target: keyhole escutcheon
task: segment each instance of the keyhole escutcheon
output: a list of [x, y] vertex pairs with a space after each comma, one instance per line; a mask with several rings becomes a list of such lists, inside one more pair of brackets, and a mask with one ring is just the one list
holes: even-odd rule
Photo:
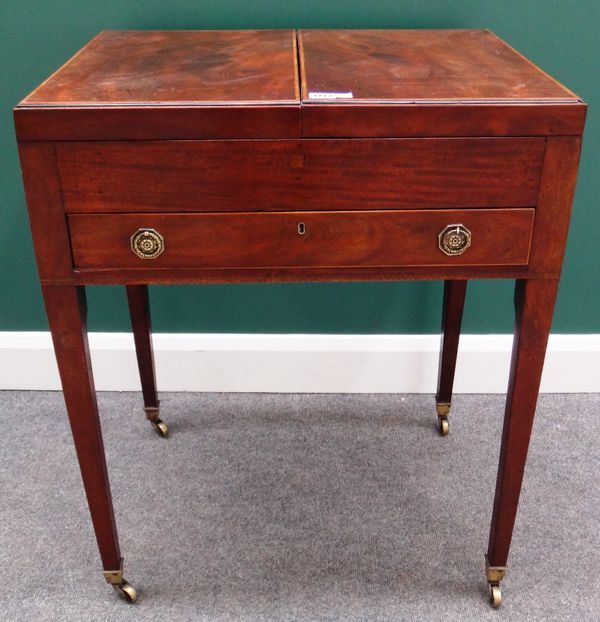
[[297, 224], [297, 230], [299, 235], [304, 235], [306, 231], [305, 223], [301, 222]]

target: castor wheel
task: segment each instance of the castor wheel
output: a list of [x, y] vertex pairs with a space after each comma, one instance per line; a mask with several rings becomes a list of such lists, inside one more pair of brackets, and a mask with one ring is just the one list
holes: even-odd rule
[[499, 608], [502, 602], [502, 597], [501, 588], [499, 584], [490, 583], [489, 586], [489, 591], [490, 603], [493, 609]]
[[506, 566], [494, 565], [490, 565], [487, 555], [485, 556], [486, 574], [489, 592], [489, 598], [490, 604], [494, 609], [499, 608], [502, 602], [502, 595], [500, 583], [508, 572]]
[[156, 431], [161, 437], [166, 438], [168, 437], [169, 433], [168, 427], [166, 423], [165, 423], [160, 419], [150, 422]]
[[108, 583], [112, 586], [116, 593], [127, 602], [131, 604], [137, 602], [137, 592], [123, 577], [123, 559], [121, 559], [120, 567], [118, 569], [110, 570], [103, 570], [103, 574], [106, 581]]
[[158, 434], [163, 438], [167, 438], [169, 434], [168, 428], [167, 424], [162, 421], [159, 416], [159, 405], [150, 407], [146, 406], [144, 409], [146, 417], [150, 422]]
[[137, 592], [127, 581], [123, 580], [120, 584], [113, 584], [113, 588], [117, 594], [127, 602], [131, 604], [135, 603], [137, 600]]
[[450, 410], [451, 402], [442, 402], [436, 401], [436, 410], [438, 421], [438, 430], [441, 436], [444, 437], [448, 435], [449, 431], [449, 424], [448, 417]]

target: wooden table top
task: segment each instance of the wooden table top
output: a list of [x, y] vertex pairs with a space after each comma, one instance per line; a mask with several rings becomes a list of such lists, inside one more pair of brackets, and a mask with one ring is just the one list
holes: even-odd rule
[[310, 93], [351, 93], [353, 98], [342, 98], [336, 103], [388, 102], [395, 103], [418, 102], [509, 102], [578, 102], [579, 98], [509, 46], [488, 30], [304, 30], [299, 32], [300, 65], [302, 74], [302, 102], [314, 103]]
[[291, 29], [265, 31], [103, 31], [37, 89], [22, 101], [22, 105], [55, 106], [71, 106], [177, 104], [239, 105], [244, 104], [298, 104], [299, 96], [295, 32]]
[[586, 105], [574, 94], [487, 30], [285, 30], [253, 31], [103, 31], [15, 108], [17, 134], [20, 140], [72, 140], [250, 138], [575, 135], [581, 134]]

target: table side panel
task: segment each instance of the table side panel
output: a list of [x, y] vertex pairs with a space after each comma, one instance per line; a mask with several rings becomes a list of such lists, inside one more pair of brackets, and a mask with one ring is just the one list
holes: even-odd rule
[[584, 103], [560, 104], [462, 104], [458, 103], [396, 104], [364, 104], [358, 105], [329, 103], [321, 106], [308, 104], [302, 106], [302, 136], [308, 138], [322, 137], [339, 138], [355, 137], [360, 138], [428, 137], [543, 136], [582, 135], [587, 107]]
[[108, 142], [56, 143], [66, 212], [70, 213], [87, 212], [167, 212], [338, 210], [492, 207], [534, 206], [537, 199], [545, 141], [540, 138], [482, 138], [468, 139], [221, 141]]
[[30, 224], [39, 274], [41, 280], [69, 278], [73, 271], [66, 217], [64, 212], [54, 144], [50, 142], [20, 142], [18, 146]]
[[578, 170], [581, 146], [581, 137], [548, 137], [543, 170], [536, 210], [536, 221], [533, 238], [530, 263], [532, 271], [560, 273], [563, 261], [567, 239]]
[[293, 138], [407, 138], [440, 137], [572, 136], [582, 135], [587, 107], [584, 103], [572, 104], [517, 105], [491, 104], [413, 104], [339, 105], [331, 103], [326, 106], [302, 105], [196, 107], [151, 106], [134, 108], [118, 107], [45, 108], [21, 107], [14, 110], [16, 133], [19, 140], [55, 141], [82, 140], [161, 140]]
[[162, 105], [138, 107], [81, 107], [77, 108], [43, 107], [17, 107], [14, 111], [16, 133], [19, 140], [70, 141], [153, 140], [220, 139], [300, 138], [301, 134], [301, 113], [299, 105], [218, 106], [211, 107], [199, 106], [183, 107]]

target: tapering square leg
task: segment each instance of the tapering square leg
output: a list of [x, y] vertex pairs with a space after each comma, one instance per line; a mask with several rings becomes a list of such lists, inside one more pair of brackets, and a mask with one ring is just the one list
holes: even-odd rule
[[492, 605], [498, 607], [501, 601], [500, 583], [505, 573], [534, 417], [545, 356], [558, 286], [558, 279], [520, 280], [516, 282], [515, 295], [516, 322], [509, 383], [490, 535], [486, 561], [486, 569]]
[[159, 410], [159, 402], [157, 394], [151, 332], [151, 321], [148, 289], [147, 285], [128, 285], [126, 289], [140, 378], [146, 416], [161, 437], [168, 437], [168, 426], [160, 419]]
[[444, 284], [444, 291], [442, 317], [442, 331], [436, 400], [436, 408], [438, 419], [438, 428], [442, 436], [447, 436], [449, 429], [448, 415], [450, 410], [461, 326], [467, 285], [467, 280], [447, 280]]
[[105, 577], [121, 595], [131, 602], [136, 600], [135, 590], [122, 578], [122, 562], [108, 476], [87, 339], [85, 291], [83, 287], [69, 286], [43, 286], [42, 290], [64, 395], [65, 402], [89, 508], [102, 562]]

